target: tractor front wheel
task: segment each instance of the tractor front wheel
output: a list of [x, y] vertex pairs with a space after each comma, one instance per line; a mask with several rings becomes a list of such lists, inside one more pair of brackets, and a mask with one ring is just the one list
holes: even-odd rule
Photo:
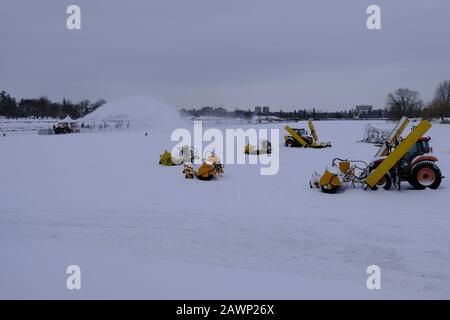
[[382, 177], [374, 187], [371, 187], [372, 190], [378, 190], [378, 188], [382, 188], [386, 190], [388, 190], [391, 188], [392, 184], [392, 180], [389, 174], [387, 174], [383, 177]]
[[428, 188], [432, 189], [436, 189], [440, 186], [442, 179], [442, 175], [440, 170], [438, 166], [433, 162], [425, 161], [421, 161], [413, 166], [410, 173], [409, 183], [417, 190], [422, 190], [428, 187]]
[[294, 143], [295, 142], [291, 139], [287, 139], [285, 143], [286, 147], [293, 147]]

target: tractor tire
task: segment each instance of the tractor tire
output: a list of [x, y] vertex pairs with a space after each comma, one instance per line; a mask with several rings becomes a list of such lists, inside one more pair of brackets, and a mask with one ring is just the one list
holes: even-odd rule
[[434, 162], [426, 161], [421, 161], [413, 166], [410, 173], [410, 177], [408, 181], [416, 190], [423, 190], [427, 187], [431, 189], [437, 189], [440, 185], [442, 181], [442, 175], [440, 170], [438, 166]]
[[370, 188], [375, 191], [379, 189], [381, 187], [386, 190], [388, 190], [391, 188], [392, 184], [392, 180], [389, 174], [387, 174], [374, 186]]
[[290, 147], [289, 148], [293, 147], [294, 143], [295, 142], [291, 139], [287, 139], [285, 143], [286, 147]]

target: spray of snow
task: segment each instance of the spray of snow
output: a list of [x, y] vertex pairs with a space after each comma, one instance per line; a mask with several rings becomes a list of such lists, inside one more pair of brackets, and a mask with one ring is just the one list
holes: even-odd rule
[[183, 122], [176, 107], [167, 104], [150, 97], [131, 97], [123, 100], [107, 103], [82, 119], [81, 122], [90, 123], [130, 122], [134, 128], [135, 127], [155, 129], [169, 129], [182, 126]]

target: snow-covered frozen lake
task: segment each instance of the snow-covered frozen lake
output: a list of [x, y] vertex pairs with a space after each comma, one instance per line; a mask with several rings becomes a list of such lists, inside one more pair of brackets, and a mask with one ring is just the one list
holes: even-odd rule
[[[280, 170], [276, 176], [261, 176], [256, 165], [226, 165], [224, 177], [210, 182], [184, 179], [181, 167], [158, 166], [159, 154], [173, 146], [169, 131], [150, 132], [146, 137], [143, 131], [130, 131], [50, 136], [12, 135], [0, 138], [0, 298], [77, 298], [222, 299], [384, 298], [450, 298], [450, 217], [449, 208], [450, 188], [446, 178], [438, 190], [415, 191], [405, 184], [402, 191], [367, 191], [349, 188], [340, 194], [331, 195], [310, 189], [308, 183], [313, 171], [324, 171], [334, 157], [370, 160], [378, 150], [373, 145], [355, 142], [362, 139], [366, 121], [324, 121], [315, 123], [320, 140], [333, 142], [331, 150], [287, 149], [280, 143]], [[435, 124], [428, 134], [444, 176], [450, 173], [450, 125]], [[82, 288], [79, 292], [66, 290], [66, 266], [78, 264], [82, 271]], [[382, 289], [369, 291], [366, 286], [366, 267], [377, 264], [382, 270]], [[280, 141], [284, 133], [281, 123], [262, 126], [280, 129]], [[379, 123], [389, 128], [395, 124]]]

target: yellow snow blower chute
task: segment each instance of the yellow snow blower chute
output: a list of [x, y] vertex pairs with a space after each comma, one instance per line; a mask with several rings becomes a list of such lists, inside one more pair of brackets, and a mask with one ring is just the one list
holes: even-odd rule
[[312, 121], [308, 121], [308, 125], [311, 133], [311, 135], [309, 135], [306, 129], [299, 129], [291, 128], [286, 125], [285, 130], [291, 135], [287, 135], [284, 137], [285, 141], [285, 145], [288, 147], [297, 147], [310, 148], [314, 148], [318, 149], [331, 147], [331, 142], [318, 142], [318, 136]]
[[[310, 187], [320, 188], [324, 192], [332, 193], [336, 192], [343, 183], [350, 182], [354, 188], [358, 184], [362, 185], [364, 189], [369, 188], [373, 190], [380, 188], [387, 190], [393, 185], [397, 190], [401, 190], [401, 181], [407, 181], [415, 189], [422, 190], [426, 188], [437, 189], [441, 182], [443, 177], [439, 168], [435, 163], [439, 160], [432, 155], [432, 149], [429, 145], [430, 137], [422, 136], [431, 128], [431, 124], [427, 121], [423, 120], [416, 126], [412, 130], [406, 138], [401, 139], [401, 134], [404, 130], [409, 122], [406, 118], [402, 118], [399, 123], [390, 134], [386, 142], [377, 153], [375, 159], [368, 164], [363, 161], [342, 160], [344, 159], [335, 158], [332, 163], [333, 167], [339, 167], [339, 171], [335, 173], [331, 172], [327, 169], [323, 175], [314, 173], [310, 182]], [[359, 166], [359, 164], [364, 164], [364, 166]]]

